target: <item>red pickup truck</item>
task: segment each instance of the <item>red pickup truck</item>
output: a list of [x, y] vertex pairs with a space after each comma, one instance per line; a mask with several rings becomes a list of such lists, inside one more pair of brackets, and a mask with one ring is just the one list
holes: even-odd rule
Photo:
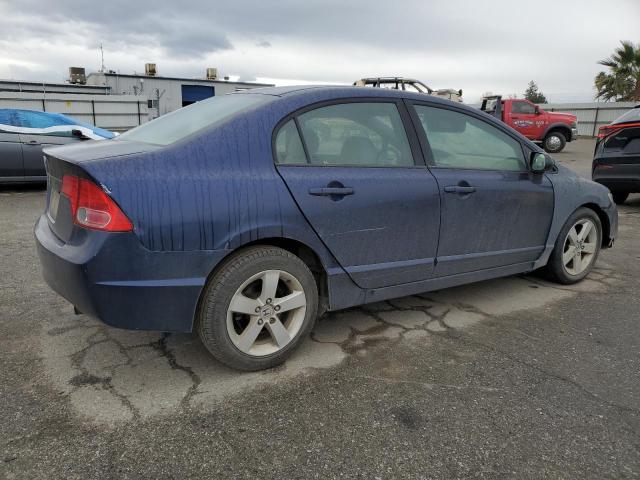
[[544, 149], [550, 153], [556, 153], [561, 151], [567, 143], [577, 138], [577, 116], [566, 113], [548, 112], [541, 109], [536, 105], [525, 99], [504, 99], [500, 96], [483, 97], [481, 110], [498, 118], [531, 140], [541, 143]]

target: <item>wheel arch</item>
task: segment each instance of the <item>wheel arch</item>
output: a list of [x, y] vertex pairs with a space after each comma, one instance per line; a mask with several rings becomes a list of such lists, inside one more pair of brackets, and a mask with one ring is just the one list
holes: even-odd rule
[[547, 136], [554, 131], [558, 131], [564, 135], [567, 141], [572, 141], [572, 135], [571, 128], [567, 125], [561, 122], [557, 122], [552, 124], [548, 126], [543, 135], [542, 140], [546, 139]]
[[610, 222], [608, 216], [604, 211], [598, 204], [594, 203], [583, 203], [579, 208], [587, 208], [593, 210], [597, 215], [601, 223], [602, 227], [602, 232], [601, 247], [605, 248], [610, 245], [611, 240], [610, 236], [611, 228]]
[[329, 290], [327, 268], [316, 251], [305, 243], [296, 239], [285, 237], [264, 237], [248, 242], [228, 251], [224, 258], [215, 265], [208, 275], [198, 298], [195, 312], [196, 316], [200, 310], [200, 306], [203, 300], [207, 285], [220, 269], [228, 262], [231, 257], [248, 248], [259, 246], [271, 246], [281, 248], [295, 255], [305, 263], [313, 274], [318, 289], [319, 311], [319, 316], [329, 308]]

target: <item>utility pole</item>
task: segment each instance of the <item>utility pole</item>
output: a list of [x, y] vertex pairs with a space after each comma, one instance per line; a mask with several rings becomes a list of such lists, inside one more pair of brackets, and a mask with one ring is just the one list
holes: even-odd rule
[[155, 90], [156, 98], [157, 116], [156, 118], [160, 116], [160, 100], [163, 95], [164, 95], [165, 91], [164, 88], [161, 93], [158, 87]]
[[100, 73], [104, 73], [105, 69], [104, 62], [104, 56], [103, 45], [101, 41], [100, 45], [101, 59], [101, 64]]

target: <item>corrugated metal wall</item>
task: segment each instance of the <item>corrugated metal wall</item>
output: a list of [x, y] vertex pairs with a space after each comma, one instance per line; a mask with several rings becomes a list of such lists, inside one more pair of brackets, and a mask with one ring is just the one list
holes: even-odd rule
[[55, 94], [46, 94], [31, 92], [0, 92], [0, 108], [12, 108], [54, 112], [64, 114], [109, 130], [122, 132], [146, 122], [148, 118], [147, 96], [121, 95]]
[[570, 113], [576, 115], [578, 119], [578, 131], [580, 136], [597, 136], [598, 128], [611, 122], [636, 105], [638, 103], [630, 102], [593, 102], [591, 103], [565, 103], [541, 104], [540, 106], [543, 110]]

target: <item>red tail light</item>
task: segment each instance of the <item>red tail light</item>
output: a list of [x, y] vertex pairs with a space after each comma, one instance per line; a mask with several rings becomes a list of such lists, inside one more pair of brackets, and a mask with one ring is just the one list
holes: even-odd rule
[[69, 199], [74, 223], [86, 228], [104, 231], [116, 232], [133, 231], [133, 226], [131, 222], [113, 200], [97, 185], [89, 180], [69, 175], [64, 175], [62, 184], [61, 193]]
[[600, 127], [598, 133], [597, 138], [602, 139], [612, 135], [616, 133], [624, 128], [633, 127], [640, 127], [640, 122], [636, 123], [631, 123], [623, 124], [625, 123], [611, 125], [607, 125]]
[[619, 130], [621, 128], [615, 125], [606, 125], [599, 128], [597, 137], [598, 139], [602, 139]]

